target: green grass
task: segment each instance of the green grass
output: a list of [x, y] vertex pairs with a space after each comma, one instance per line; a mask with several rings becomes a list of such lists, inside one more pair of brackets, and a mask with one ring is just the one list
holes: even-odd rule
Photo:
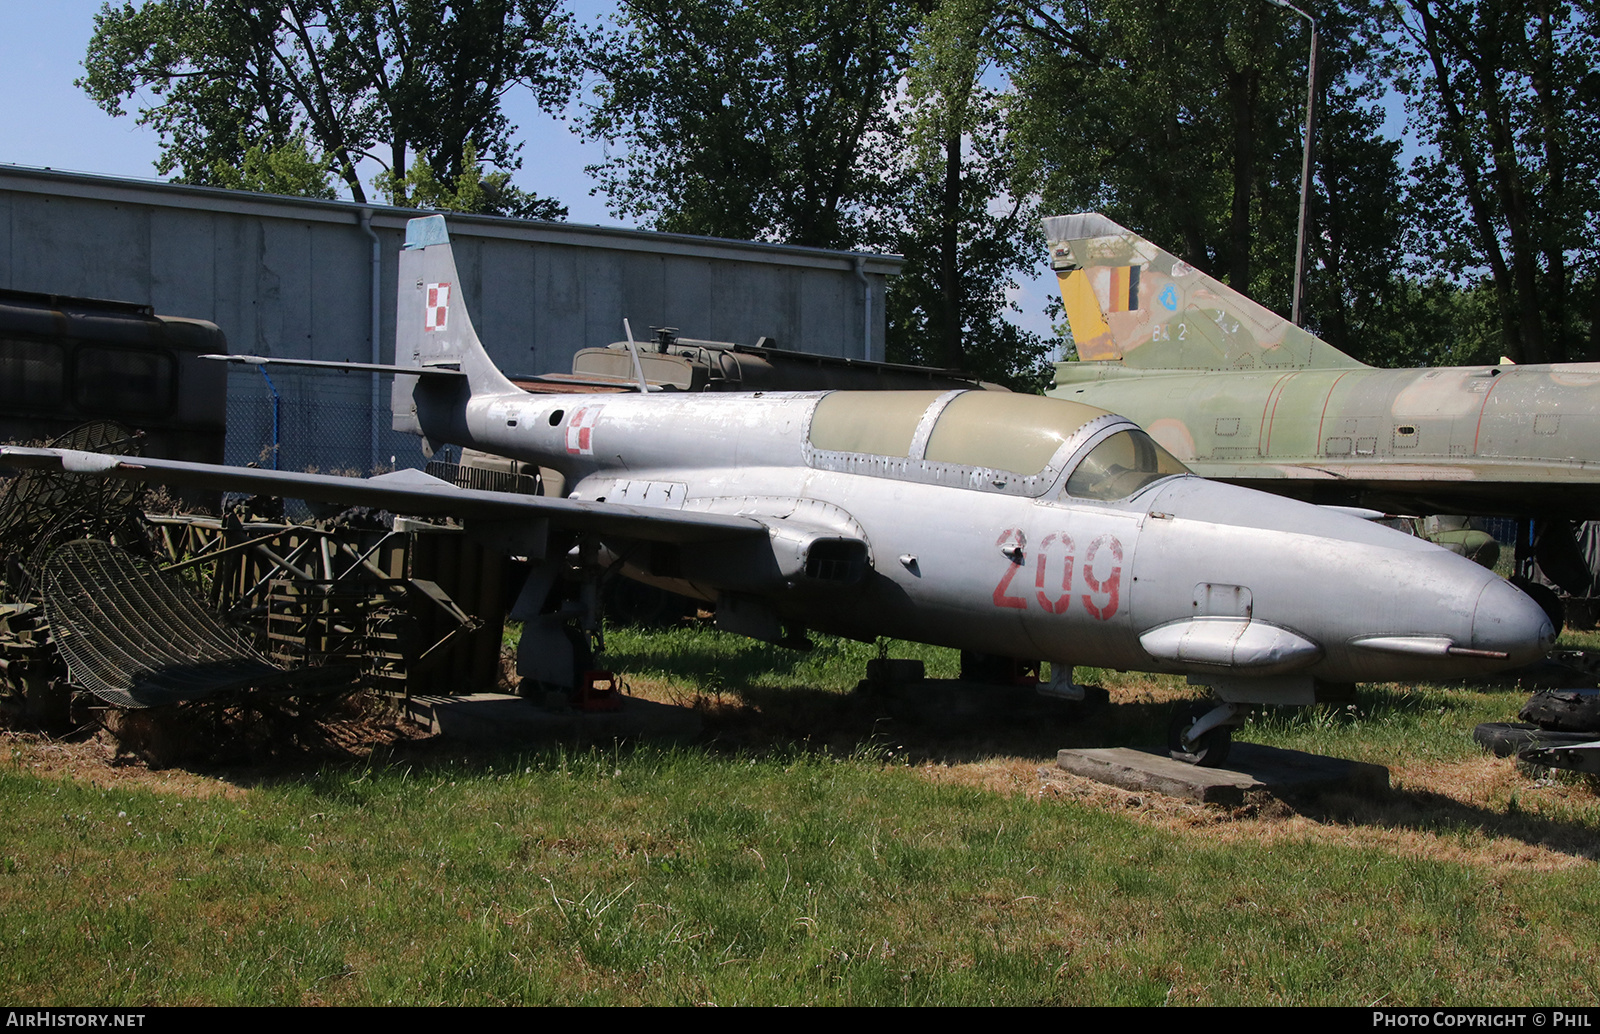
[[[1070, 798], [1001, 793], [928, 778], [910, 763], [997, 731], [902, 728], [887, 738], [844, 694], [876, 647], [829, 641], [805, 657], [692, 629], [660, 636], [614, 632], [609, 660], [623, 671], [761, 710], [782, 708], [780, 686], [800, 701], [775, 727], [814, 723], [832, 739], [724, 737], [699, 747], [445, 755], [435, 750], [256, 783], [232, 796], [182, 797], [39, 778], [14, 764], [0, 769], [0, 990], [8, 1002], [50, 1004], [1237, 1004], [1592, 1003], [1600, 891], [1591, 863], [1551, 867], [1488, 864], [1463, 852], [1496, 840], [1595, 840], [1600, 820], [1591, 806], [1560, 815], [1514, 816], [1479, 807], [1392, 808], [1371, 819], [1309, 812], [1300, 827], [1225, 819], [1163, 824]], [[1364, 688], [1355, 709], [1264, 720], [1240, 736], [1394, 762], [1396, 750], [1470, 757], [1469, 724], [1526, 696], [1514, 691]], [[1131, 703], [1089, 723], [1092, 737], [1152, 733], [1160, 708]], [[929, 651], [931, 673], [953, 675], [953, 657]], [[1066, 726], [1036, 732], [1040, 743], [1073, 735]]]
[[1590, 871], [1507, 875], [1456, 863], [1311, 844], [1202, 841], [1076, 805], [930, 784], [902, 766], [801, 752], [750, 759], [647, 749], [539, 754], [339, 772], [252, 791], [241, 801], [170, 801], [6, 774], [0, 782], [5, 843], [0, 939], [8, 1001], [85, 1004], [693, 1004], [1083, 1004], [1589, 1001], [1594, 940], [1584, 919], [1600, 902]]
[[[626, 627], [607, 630], [605, 662], [632, 676], [670, 681], [696, 693], [738, 692], [747, 688], [790, 689], [798, 686], [837, 692], [853, 688], [865, 673], [866, 663], [879, 655], [879, 646], [826, 636], [815, 636], [813, 649], [804, 652], [771, 645], [701, 625], [681, 624], [660, 631]], [[930, 678], [956, 678], [960, 662], [956, 650], [888, 639], [883, 644], [893, 658], [923, 659]]]
[[[625, 628], [608, 632], [607, 663], [631, 677], [667, 685], [686, 701], [698, 696], [727, 697], [775, 711], [796, 712], [786, 729], [795, 735], [815, 734], [839, 722], [845, 693], [856, 685], [878, 646], [821, 637], [811, 653], [799, 653], [708, 628], [681, 626], [658, 633]], [[1514, 720], [1529, 691], [1514, 685], [1373, 684], [1359, 686], [1353, 702], [1257, 711], [1237, 733], [1237, 739], [1385, 764], [1409, 761], [1453, 761], [1480, 756], [1481, 750], [1471, 738], [1472, 727], [1483, 722]], [[1037, 729], [1003, 727], [959, 728], [957, 736], [901, 736], [925, 742], [929, 756], [940, 757], [956, 751], [977, 732], [990, 751], [1005, 748], [1004, 733], [1011, 732], [1016, 754], [1055, 749], [1038, 746], [1032, 733], [1039, 730], [1058, 746], [1163, 745], [1171, 699], [1185, 695], [1199, 700], [1205, 693], [1179, 677], [1079, 668], [1074, 677], [1082, 683], [1136, 692], [1101, 715]], [[955, 650], [888, 640], [883, 645], [891, 657], [923, 659], [929, 678], [956, 678], [959, 662]], [[1568, 633], [1561, 645], [1600, 650], [1600, 633]], [[862, 715], [844, 730], [860, 738]]]

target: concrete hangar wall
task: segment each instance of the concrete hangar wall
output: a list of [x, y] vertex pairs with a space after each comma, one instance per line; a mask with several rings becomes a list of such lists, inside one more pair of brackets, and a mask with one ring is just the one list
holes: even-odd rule
[[[279, 357], [393, 362], [396, 259], [412, 209], [295, 198], [0, 165], [0, 288], [146, 303], [162, 314], [212, 320], [224, 331], [232, 351]], [[446, 214], [465, 295], [478, 334], [501, 369], [513, 374], [566, 371], [576, 350], [619, 340], [626, 317], [642, 339], [650, 326], [674, 326], [686, 337], [753, 343], [764, 335], [786, 348], [854, 358], [884, 358], [884, 283], [902, 264], [894, 257], [568, 224]], [[283, 468], [353, 469], [421, 463], [417, 439], [389, 431], [388, 377], [283, 370], [271, 372], [277, 394], [279, 458]], [[228, 462], [256, 461], [274, 441], [272, 392], [257, 368], [232, 367], [229, 373]]]

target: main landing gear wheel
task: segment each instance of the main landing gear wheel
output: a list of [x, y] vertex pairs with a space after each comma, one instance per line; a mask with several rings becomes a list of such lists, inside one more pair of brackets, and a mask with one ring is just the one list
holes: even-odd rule
[[1177, 760], [1203, 767], [1218, 767], [1224, 763], [1231, 748], [1231, 725], [1217, 724], [1202, 732], [1198, 737], [1191, 739], [1191, 731], [1199, 720], [1216, 709], [1216, 705], [1205, 701], [1180, 706], [1173, 715], [1168, 730], [1168, 743], [1170, 755]]

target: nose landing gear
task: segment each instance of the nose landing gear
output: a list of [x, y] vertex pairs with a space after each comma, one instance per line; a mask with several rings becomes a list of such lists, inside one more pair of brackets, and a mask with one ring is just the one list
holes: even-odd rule
[[1242, 721], [1248, 708], [1244, 705], [1230, 703], [1194, 702], [1178, 707], [1168, 727], [1168, 750], [1174, 759], [1203, 767], [1220, 767], [1230, 752], [1232, 727]]

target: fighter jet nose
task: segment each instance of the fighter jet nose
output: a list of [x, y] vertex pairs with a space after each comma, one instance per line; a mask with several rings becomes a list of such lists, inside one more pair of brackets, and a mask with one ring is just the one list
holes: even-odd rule
[[1543, 609], [1527, 595], [1503, 579], [1497, 577], [1491, 579], [1479, 595], [1472, 621], [1472, 645], [1474, 649], [1505, 652], [1510, 660], [1518, 664], [1532, 663], [1543, 658], [1554, 644], [1556, 633]]

